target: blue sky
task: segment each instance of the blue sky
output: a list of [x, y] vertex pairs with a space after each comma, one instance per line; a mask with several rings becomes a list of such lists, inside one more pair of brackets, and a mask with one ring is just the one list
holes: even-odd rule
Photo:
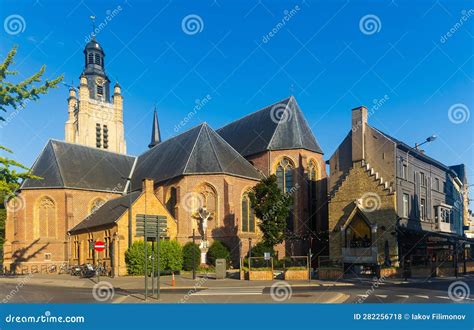
[[[0, 31], [0, 54], [2, 58], [14, 44], [19, 46], [15, 67], [23, 78], [32, 74], [43, 64], [47, 65], [47, 78], [64, 73], [66, 82], [77, 84], [84, 62], [82, 50], [91, 27], [89, 16], [95, 14], [97, 26], [115, 10], [116, 14], [96, 36], [106, 52], [106, 69], [112, 81], [118, 80], [123, 87], [125, 129], [129, 153], [136, 155], [144, 151], [149, 144], [153, 106], [157, 104], [163, 138], [167, 138], [176, 134], [174, 127], [192, 111], [196, 101], [209, 95], [211, 99], [186, 125], [183, 130], [206, 121], [215, 129], [246, 114], [294, 94], [328, 159], [350, 129], [351, 109], [363, 104], [371, 108], [376, 100], [387, 99], [368, 119], [372, 125], [412, 145], [435, 133], [439, 138], [425, 148], [428, 154], [447, 164], [466, 163], [470, 181], [474, 183], [474, 118], [467, 119], [474, 107], [473, 72], [474, 3], [470, 1], [228, 1], [221, 0], [185, 1], [39, 1], [1, 1], [3, 27]], [[30, 166], [49, 138], [63, 139], [67, 108], [67, 88], [63, 86], [51, 92], [19, 113], [0, 129], [0, 143], [14, 150], [16, 159]], [[198, 31], [183, 31], [182, 22], [187, 15], [197, 15], [201, 20]], [[5, 21], [9, 15], [20, 15], [25, 23], [19, 31], [7, 30]], [[376, 29], [370, 28], [371, 19]]]

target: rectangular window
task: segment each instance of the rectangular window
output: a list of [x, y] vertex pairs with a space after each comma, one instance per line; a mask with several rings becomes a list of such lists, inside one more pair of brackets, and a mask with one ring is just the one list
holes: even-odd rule
[[401, 171], [401, 176], [403, 179], [407, 179], [407, 164], [402, 164]]
[[97, 88], [97, 95], [102, 96], [103, 96], [103, 86], [98, 85]]
[[426, 212], [427, 214], [426, 205], [426, 200], [423, 198], [421, 198], [420, 205], [420, 219], [422, 220], [426, 220]]
[[99, 148], [101, 147], [101, 127], [99, 123], [97, 123], [96, 126], [96, 147]]
[[409, 212], [409, 195], [407, 194], [403, 194], [402, 216], [405, 218], [408, 218]]
[[435, 178], [435, 189], [438, 191], [440, 191], [440, 182], [439, 178]]
[[422, 172], [420, 172], [420, 184], [421, 186], [425, 186], [426, 182], [425, 181], [425, 174]]
[[105, 149], [108, 149], [108, 129], [107, 125], [104, 125], [103, 128], [103, 145]]

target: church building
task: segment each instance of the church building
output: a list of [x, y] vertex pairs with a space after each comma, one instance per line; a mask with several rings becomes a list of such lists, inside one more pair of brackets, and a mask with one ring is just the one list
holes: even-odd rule
[[[262, 237], [248, 197], [248, 191], [265, 176], [276, 174], [280, 188], [294, 196], [294, 203], [287, 225], [289, 238], [277, 248], [279, 258], [288, 255], [306, 255], [310, 245], [317, 254], [324, 244], [323, 233], [327, 232], [326, 173], [322, 151], [294, 97], [292, 96], [256, 111], [217, 130], [203, 123], [167, 140], [162, 140], [156, 110], [153, 117], [151, 142], [139, 156], [127, 155], [123, 118], [124, 109], [120, 86], [116, 83], [110, 95], [110, 82], [105, 71], [105, 52], [94, 38], [84, 48], [84, 69], [81, 75], [78, 91], [72, 87], [69, 92], [68, 105], [68, 116], [65, 126], [65, 141], [49, 140], [31, 168], [32, 173], [42, 179], [26, 179], [18, 190], [22, 207], [8, 207], [4, 251], [4, 267], [14, 272], [45, 272], [64, 263], [77, 264], [102, 262], [119, 275], [126, 275], [125, 252], [134, 240], [143, 240], [142, 218], [146, 215], [165, 224], [163, 239], [175, 239], [182, 244], [190, 241], [194, 231], [203, 250], [216, 239], [224, 242], [230, 249], [234, 261], [246, 255], [251, 244], [257, 244]], [[90, 248], [98, 240], [105, 242], [106, 250], [98, 253]], [[204, 227], [201, 212], [204, 208], [208, 213]]]

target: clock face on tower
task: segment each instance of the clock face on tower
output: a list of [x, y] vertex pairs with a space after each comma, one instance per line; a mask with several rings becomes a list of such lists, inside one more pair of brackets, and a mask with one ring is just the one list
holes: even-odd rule
[[99, 86], [103, 86], [105, 82], [103, 78], [99, 77], [97, 78], [96, 79], [96, 84]]

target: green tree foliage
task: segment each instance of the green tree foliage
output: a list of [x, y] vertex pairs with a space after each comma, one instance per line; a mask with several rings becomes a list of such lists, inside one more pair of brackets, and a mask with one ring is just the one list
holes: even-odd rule
[[282, 242], [285, 238], [285, 231], [287, 223], [287, 219], [290, 214], [290, 208], [293, 202], [293, 199], [291, 195], [282, 192], [277, 183], [277, 179], [275, 175], [272, 175], [261, 180], [252, 190], [249, 194], [249, 198], [256, 215], [260, 220], [258, 224], [263, 234], [263, 240], [266, 245], [273, 246]]
[[[160, 240], [160, 270], [163, 272], [176, 272], [182, 270], [183, 257], [181, 244], [174, 240]], [[127, 269], [129, 275], [143, 275], [145, 267], [145, 243], [142, 241], [135, 241], [129, 249], [125, 253], [125, 258]], [[152, 265], [150, 256], [152, 255], [152, 244], [148, 241], [147, 252], [149, 257], [148, 268], [148, 272], [150, 273], [152, 269]], [[155, 263], [155, 271], [157, 270], [158, 264], [158, 250], [155, 242], [155, 255], [154, 259]]]
[[193, 260], [194, 262], [194, 266], [197, 270], [200, 264], [200, 250], [197, 244], [193, 244], [192, 242], [189, 242], [184, 245], [183, 250], [183, 269], [189, 271], [193, 269]]
[[5, 230], [6, 210], [4, 209], [0, 209], [0, 267], [2, 266], [3, 262], [3, 248], [4, 240], [5, 234], [4, 236]]
[[209, 248], [207, 256], [209, 261], [210, 265], [215, 266], [215, 263], [216, 259], [226, 259], [227, 264], [230, 260], [230, 251], [228, 247], [223, 243], [221, 241], [215, 240], [211, 245]]
[[259, 242], [254, 247], [253, 245], [251, 253], [252, 257], [264, 257], [264, 253], [266, 252], [270, 252], [271, 254], [271, 256], [275, 256], [275, 252], [273, 246], [271, 245], [267, 245], [267, 244], [263, 242]]
[[[18, 72], [10, 69], [10, 67], [14, 62], [14, 58], [18, 49], [14, 46], [9, 52], [4, 60], [0, 65], [0, 122], [4, 121], [8, 122], [12, 119], [4, 116], [9, 110], [18, 111], [23, 109], [29, 101], [34, 101], [38, 100], [41, 94], [45, 94], [52, 88], [56, 88], [63, 78], [62, 75], [52, 80], [42, 80], [46, 67], [43, 65], [38, 72], [20, 82], [15, 82], [7, 81], [9, 77], [18, 75]], [[28, 168], [21, 164], [7, 157], [0, 157], [0, 196], [4, 201], [6, 197], [12, 195], [17, 188], [21, 180], [33, 177], [28, 174]], [[7, 148], [0, 145], [0, 151], [8, 153], [13, 153]]]

